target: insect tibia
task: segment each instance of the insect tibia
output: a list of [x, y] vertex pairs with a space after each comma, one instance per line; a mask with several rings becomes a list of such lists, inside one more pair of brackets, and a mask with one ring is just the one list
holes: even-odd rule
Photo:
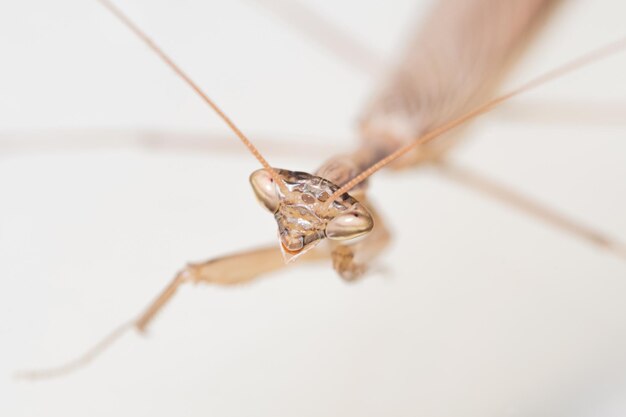
[[148, 308], [144, 311], [134, 323], [135, 327], [139, 332], [144, 333], [148, 325], [152, 322], [155, 317], [162, 309], [165, 305], [174, 295], [182, 283], [189, 282], [193, 280], [190, 270], [191, 266], [188, 267], [179, 272], [172, 281], [159, 295], [154, 302], [150, 304]]

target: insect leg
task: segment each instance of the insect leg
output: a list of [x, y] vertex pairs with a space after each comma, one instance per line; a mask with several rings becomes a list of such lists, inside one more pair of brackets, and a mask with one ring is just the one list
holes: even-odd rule
[[[171, 282], [137, 319], [134, 323], [137, 330], [143, 332], [152, 321], [156, 315], [172, 297], [182, 283], [195, 283], [214, 284], [224, 286], [238, 285], [248, 283], [261, 276], [280, 269], [286, 266], [278, 246], [274, 244], [269, 246], [221, 257], [198, 263], [191, 263], [178, 273]], [[302, 261], [311, 261], [320, 260], [327, 256], [320, 250], [313, 250], [302, 256]]]
[[622, 258], [626, 258], [626, 245], [615, 241], [601, 232], [597, 231], [586, 225], [581, 224], [569, 219], [563, 215], [554, 211], [531, 199], [513, 191], [507, 186], [502, 185], [482, 175], [460, 166], [448, 160], [433, 161], [435, 167], [447, 178], [467, 187], [471, 188], [516, 208], [530, 215], [554, 226], [561, 230]]
[[[0, 131], [0, 157], [15, 154], [27, 154], [31, 153], [44, 154], [51, 151], [67, 150], [96, 151], [103, 149], [130, 149], [134, 148], [147, 151], [182, 151], [196, 154], [200, 152], [242, 154], [240, 144], [228, 141], [229, 135], [210, 131], [193, 133], [176, 131], [164, 131], [133, 129], [88, 129], [72, 129], [54, 130], [42, 132], [34, 130], [10, 131]], [[322, 158], [331, 153], [339, 153], [343, 148], [329, 143], [333, 138], [322, 138], [315, 136], [288, 133], [269, 134], [255, 133], [255, 142], [269, 154], [273, 156], [284, 156], [314, 158]]]
[[372, 231], [358, 242], [353, 244], [348, 244], [336, 241], [331, 243], [331, 257], [334, 268], [341, 277], [347, 281], [352, 281], [361, 277], [367, 270], [371, 261], [381, 253], [386, 247], [390, 241], [391, 236], [389, 231], [383, 222], [381, 216], [372, 208], [371, 204], [367, 204], [368, 210], [374, 219], [374, 227]]
[[[263, 275], [286, 267], [279, 249], [275, 244], [270, 246], [259, 248], [217, 258], [201, 263], [193, 263], [188, 265], [177, 274], [172, 281], [150, 305], [136, 318], [122, 324], [82, 355], [60, 366], [48, 369], [18, 372], [15, 377], [21, 379], [42, 379], [63, 376], [87, 365], [95, 359], [122, 336], [132, 329], [143, 332], [156, 316], [171, 299], [181, 285], [185, 283], [203, 283], [229, 286], [248, 283]], [[329, 257], [324, 251], [313, 249], [302, 256], [301, 261], [315, 261]]]
[[317, 43], [354, 68], [376, 77], [382, 74], [386, 60], [369, 45], [359, 40], [341, 26], [333, 22], [327, 17], [299, 1], [291, 0], [253, 0], [252, 2], [264, 7], [273, 12], [294, 30]]

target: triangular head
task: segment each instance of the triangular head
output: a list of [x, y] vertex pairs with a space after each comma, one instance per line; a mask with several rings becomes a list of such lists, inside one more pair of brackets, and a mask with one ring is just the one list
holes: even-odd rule
[[263, 206], [273, 213], [278, 225], [278, 233], [282, 252], [286, 262], [293, 260], [315, 246], [325, 238], [344, 241], [363, 236], [372, 230], [374, 224], [372, 216], [362, 204], [348, 194], [344, 194], [333, 201], [330, 205], [326, 204], [331, 195], [340, 188], [326, 179], [303, 172], [280, 169], [275, 170], [285, 187], [278, 187], [270, 174], [264, 168], [251, 173], [250, 182], [257, 198]]

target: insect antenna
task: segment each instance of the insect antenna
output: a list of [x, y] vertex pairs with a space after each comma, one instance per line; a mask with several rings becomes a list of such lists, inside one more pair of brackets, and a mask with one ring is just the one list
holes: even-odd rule
[[[622, 258], [626, 258], [626, 245], [612, 239], [603, 233], [561, 214], [534, 200], [514, 191], [509, 187], [464, 167], [459, 166], [444, 158], [432, 161], [439, 173], [461, 185], [467, 187], [510, 206], [600, 248], [608, 251]], [[378, 75], [384, 66], [382, 57], [367, 45], [335, 25], [322, 15], [294, 0], [254, 0], [254, 2], [266, 6], [277, 13], [287, 23], [356, 68], [371, 75]], [[623, 124], [623, 112], [616, 111], [620, 103], [595, 103], [589, 108], [589, 103], [551, 102], [547, 107], [543, 100], [526, 107], [532, 109], [532, 121], [537, 124], [537, 107], [549, 108], [552, 117], [547, 121], [553, 121], [554, 109], [559, 108], [563, 114], [569, 115], [568, 122], [575, 113], [576, 122], [582, 123]], [[519, 120], [520, 112], [517, 108], [514, 120]]]
[[256, 159], [260, 162], [264, 169], [268, 171], [279, 188], [285, 191], [285, 186], [274, 169], [269, 164], [256, 147], [225, 113], [190, 77], [190, 76], [179, 67], [168, 54], [167, 54], [143, 31], [125, 14], [116, 6], [108, 0], [97, 0], [114, 15], [155, 53], [186, 83], [193, 89], [196, 93], [227, 125]]
[[[17, 372], [14, 377], [18, 379], [35, 379], [50, 378], [64, 375], [88, 364], [131, 329], [135, 328], [140, 331], [144, 330], [147, 323], [156, 313], [158, 308], [168, 301], [181, 283], [185, 281], [185, 276], [179, 274], [158, 299], [154, 305], [136, 319], [122, 324], [106, 336], [83, 355], [59, 367], [41, 370]], [[254, 145], [222, 110], [166, 53], [114, 4], [107, 0], [97, 0], [104, 6], [147, 45], [151, 49], [181, 78], [200, 96], [229, 127], [252, 154], [270, 174], [278, 187], [286, 192], [286, 187], [276, 172], [269, 164]]]
[[333, 201], [365, 180], [373, 174], [406, 154], [413, 149], [435, 139], [439, 136], [480, 115], [488, 112], [516, 96], [561, 77], [568, 73], [610, 56], [626, 48], [626, 38], [622, 38], [574, 59], [563, 65], [545, 73], [518, 87], [477, 107], [457, 118], [439, 127], [427, 132], [420, 137], [383, 158], [340, 187], [324, 204], [327, 209]]

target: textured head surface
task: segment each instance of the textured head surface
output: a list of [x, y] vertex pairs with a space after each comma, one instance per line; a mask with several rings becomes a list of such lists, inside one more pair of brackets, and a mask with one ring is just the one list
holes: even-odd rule
[[333, 201], [327, 208], [324, 204], [339, 187], [326, 179], [303, 172], [276, 169], [285, 186], [285, 191], [281, 191], [267, 172], [262, 169], [254, 172], [250, 177], [250, 181], [257, 197], [264, 207], [273, 213], [278, 225], [278, 232], [282, 251], [286, 261], [291, 261], [313, 247], [323, 239], [348, 240], [361, 236], [369, 232], [373, 226], [373, 220], [366, 208], [350, 195], [345, 194]]

